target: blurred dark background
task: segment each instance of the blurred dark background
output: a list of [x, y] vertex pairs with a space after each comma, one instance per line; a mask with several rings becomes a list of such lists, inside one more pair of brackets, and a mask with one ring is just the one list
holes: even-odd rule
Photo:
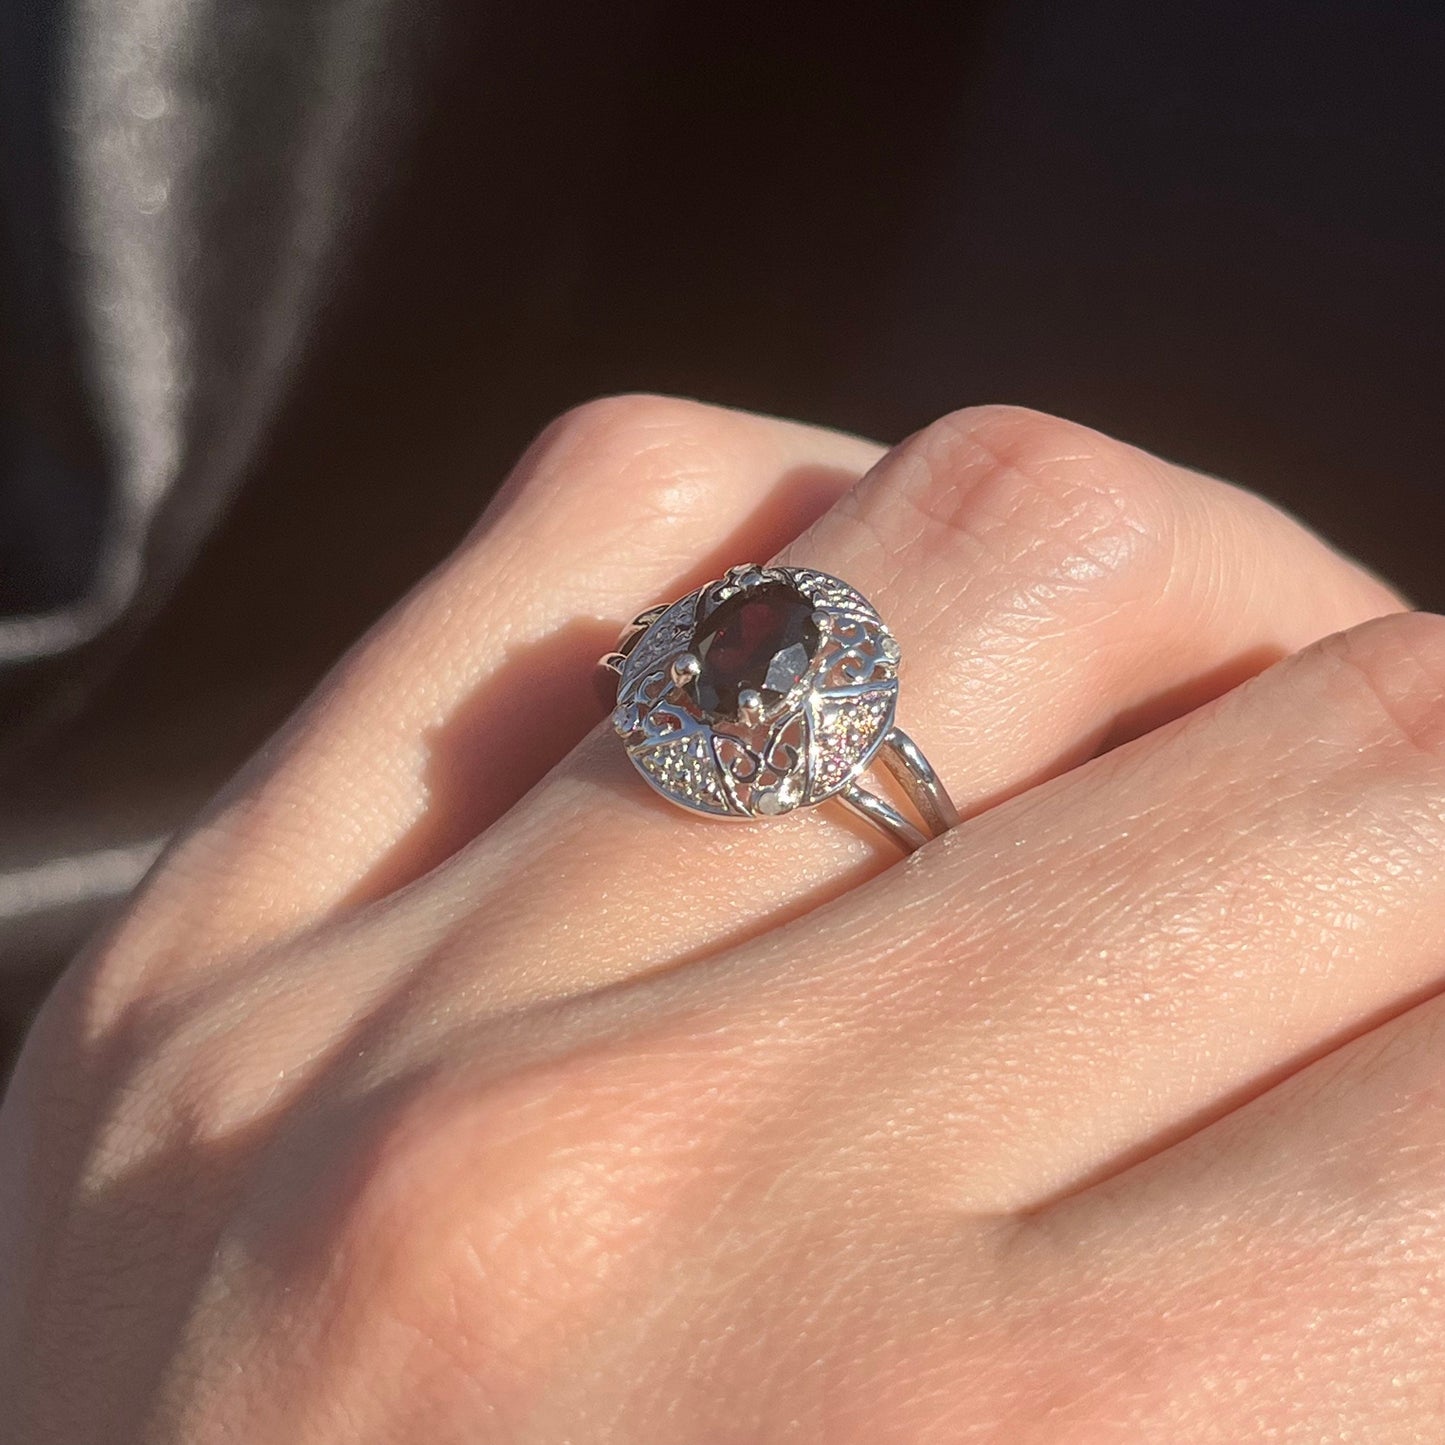
[[958, 404], [1006, 399], [1066, 414], [1275, 497], [1394, 579], [1422, 606], [1445, 608], [1441, 334], [1445, 332], [1445, 8], [1436, 0], [1236, 0], [1193, 6], [1134, 0], [875, 6], [508, 5], [478, 0], [14, 0], [0, 15], [0, 1065], [57, 967], [126, 891], [157, 845], [274, 727], [339, 650], [459, 537], [528, 437], [560, 409], [598, 393], [644, 388], [686, 393], [893, 439]]

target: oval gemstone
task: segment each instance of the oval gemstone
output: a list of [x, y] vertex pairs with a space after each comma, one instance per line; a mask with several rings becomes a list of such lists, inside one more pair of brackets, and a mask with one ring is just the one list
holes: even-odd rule
[[820, 646], [821, 634], [813, 618], [814, 604], [788, 583], [772, 581], [739, 591], [715, 606], [699, 623], [691, 647], [702, 667], [692, 686], [699, 705], [712, 719], [737, 719], [739, 694], [750, 689], [759, 693], [765, 706], [779, 702], [809, 670]]

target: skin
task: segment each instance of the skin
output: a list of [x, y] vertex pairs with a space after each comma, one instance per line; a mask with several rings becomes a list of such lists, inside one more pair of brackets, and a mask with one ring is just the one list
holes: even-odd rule
[[[17, 1441], [47, 1442], [700, 1442], [1425, 1442], [1445, 1432], [1445, 959], [1445, 628], [1259, 499], [1065, 422], [1003, 407], [954, 413], [886, 454], [852, 437], [646, 396], [592, 403], [548, 428], [464, 546], [346, 658], [299, 716], [165, 858], [119, 925], [67, 974], [38, 1022], [0, 1117], [0, 1388]], [[710, 824], [672, 809], [634, 777], [592, 694], [591, 664], [629, 615], [741, 562], [775, 555], [842, 574], [872, 598], [904, 646], [903, 720], [950, 783], [967, 820], [909, 860], [831, 806], [758, 826]]]

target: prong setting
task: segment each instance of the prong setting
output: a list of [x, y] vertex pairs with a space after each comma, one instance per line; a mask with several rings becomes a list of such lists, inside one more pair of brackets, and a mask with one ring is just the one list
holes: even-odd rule
[[649, 609], [605, 662], [620, 675], [614, 724], [635, 765], [652, 787], [677, 804], [711, 816], [742, 818], [782, 814], [836, 795], [868, 765], [891, 725], [896, 704], [898, 647], [868, 601], [841, 580], [813, 570], [745, 564], [668, 607]]
[[692, 652], [684, 652], [673, 659], [669, 669], [672, 682], [676, 687], [685, 688], [694, 682], [703, 670], [701, 660]]
[[754, 726], [761, 720], [764, 710], [764, 702], [761, 694], [755, 689], [745, 689], [739, 693], [739, 717], [745, 725]]

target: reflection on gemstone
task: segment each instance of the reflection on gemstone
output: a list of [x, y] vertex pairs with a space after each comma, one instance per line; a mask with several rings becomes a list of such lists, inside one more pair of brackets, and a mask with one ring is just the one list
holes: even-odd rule
[[821, 644], [821, 634], [813, 616], [814, 604], [793, 586], [782, 582], [769, 582], [735, 593], [714, 607], [698, 624], [691, 649], [702, 665], [692, 689], [700, 707], [710, 720], [737, 720], [740, 692], [757, 691], [766, 707], [779, 702], [809, 670]]

